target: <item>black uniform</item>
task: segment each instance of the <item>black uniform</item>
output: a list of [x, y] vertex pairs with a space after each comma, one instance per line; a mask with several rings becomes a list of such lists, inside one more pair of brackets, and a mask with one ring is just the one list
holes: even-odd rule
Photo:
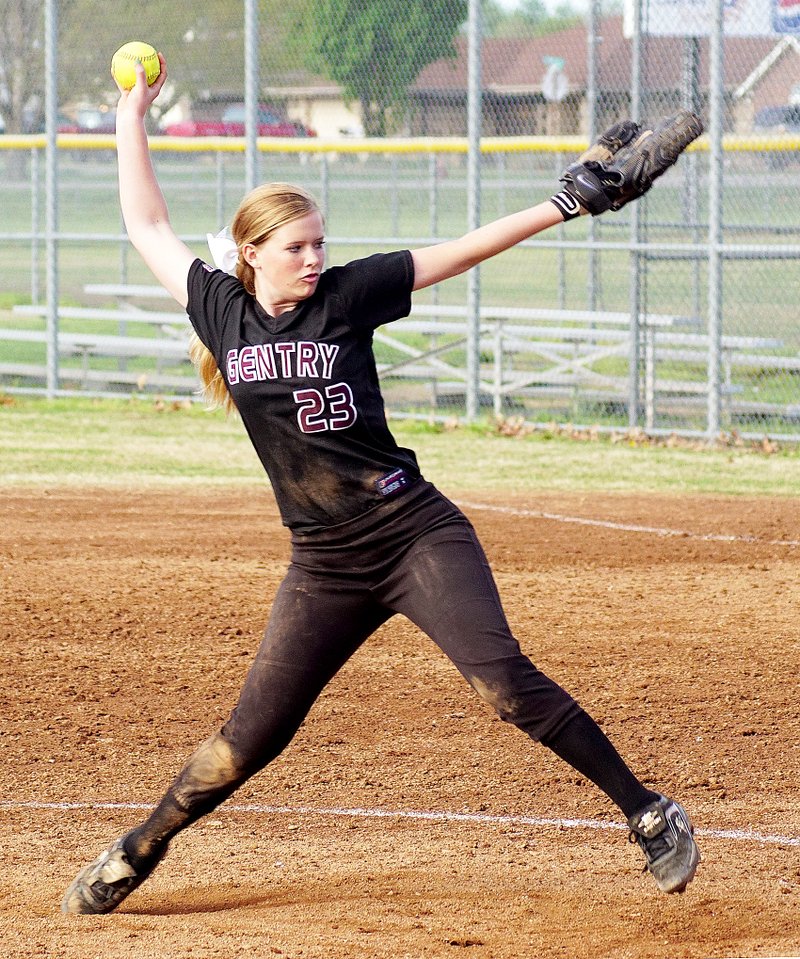
[[279, 317], [271, 317], [235, 278], [196, 259], [189, 272], [187, 311], [197, 333], [215, 357], [251, 439], [270, 478], [284, 522], [291, 529], [292, 561], [275, 598], [265, 634], [235, 707], [224, 726], [198, 747], [149, 819], [125, 837], [125, 851], [133, 865], [149, 870], [174, 834], [221, 803], [242, 782], [278, 755], [293, 737], [321, 690], [371, 633], [399, 612], [432, 638], [497, 715], [543, 743], [600, 786], [629, 815], [656, 796], [640, 784], [593, 721], [563, 689], [531, 664], [510, 632], [489, 565], [474, 530], [461, 511], [421, 476], [414, 453], [397, 445], [387, 426], [372, 349], [373, 329], [408, 314], [413, 283], [413, 257], [406, 251], [370, 257], [323, 273], [314, 295]]
[[270, 478], [285, 525], [299, 533], [314, 532], [352, 520], [407, 489], [420, 477], [414, 453], [398, 446], [388, 429], [371, 345], [374, 328], [409, 314], [413, 274], [411, 255], [407, 252], [375, 255], [345, 267], [332, 268], [322, 274], [314, 295], [277, 319], [269, 315], [236, 278], [196, 260], [190, 271], [188, 313], [200, 338], [215, 357], [254, 446]]
[[313, 296], [278, 318], [271, 317], [234, 277], [196, 261], [190, 270], [188, 312], [197, 333], [216, 358], [251, 439], [273, 485], [284, 523], [292, 530], [292, 564], [275, 600], [264, 641], [223, 735], [250, 770], [266, 763], [286, 745], [324, 685], [367, 637], [394, 613], [403, 613], [431, 637], [498, 712], [538, 740], [578, 711], [573, 699], [524, 658], [507, 625], [489, 566], [472, 528], [461, 512], [421, 477], [414, 453], [397, 445], [388, 428], [372, 348], [372, 330], [409, 313], [413, 279], [412, 255], [406, 251], [375, 256], [324, 272]]

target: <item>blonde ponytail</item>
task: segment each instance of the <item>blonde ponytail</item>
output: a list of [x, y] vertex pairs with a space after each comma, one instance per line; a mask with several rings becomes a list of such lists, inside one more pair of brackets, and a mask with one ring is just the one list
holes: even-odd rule
[[212, 353], [207, 349], [195, 332], [192, 332], [189, 344], [189, 356], [199, 375], [202, 385], [201, 392], [207, 403], [209, 409], [223, 408], [229, 414], [235, 407], [233, 400]]

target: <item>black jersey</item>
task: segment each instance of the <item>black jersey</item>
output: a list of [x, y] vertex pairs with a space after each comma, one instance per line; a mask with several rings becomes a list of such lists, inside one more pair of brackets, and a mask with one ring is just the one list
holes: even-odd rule
[[399, 494], [420, 477], [414, 452], [398, 446], [388, 428], [372, 348], [373, 329], [410, 313], [414, 265], [409, 251], [376, 255], [324, 271], [312, 296], [278, 318], [270, 316], [236, 278], [197, 259], [189, 271], [187, 312], [197, 334], [215, 358], [251, 440], [271, 482], [284, 524], [297, 532], [311, 532], [346, 522]]

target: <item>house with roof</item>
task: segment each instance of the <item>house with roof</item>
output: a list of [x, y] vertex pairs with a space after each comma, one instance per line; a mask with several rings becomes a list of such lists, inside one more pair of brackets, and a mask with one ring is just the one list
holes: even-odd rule
[[787, 35], [781, 38], [765, 55], [732, 93], [733, 110], [736, 119], [735, 126], [738, 133], [748, 131], [759, 119], [770, 115], [795, 116], [794, 129], [800, 128], [800, 76], [800, 37]]
[[[484, 39], [482, 47], [482, 132], [484, 136], [584, 135], [589, 127], [588, 31], [585, 22], [562, 31], [533, 39]], [[765, 108], [800, 100], [800, 41], [794, 36], [726, 37], [723, 66], [725, 97], [724, 122], [726, 132], [751, 133], [755, 116]], [[686, 105], [703, 112], [709, 88], [709, 38], [649, 36], [642, 40], [641, 67], [642, 88], [641, 115], [645, 117], [664, 115]], [[424, 68], [410, 91], [407, 134], [421, 136], [466, 135], [467, 67], [467, 40], [458, 38], [455, 57], [438, 60]], [[631, 112], [632, 41], [624, 35], [622, 15], [602, 19], [596, 49], [595, 103], [597, 128], [603, 128]], [[560, 83], [553, 83], [553, 64], [559, 64]]]
[[320, 138], [327, 140], [363, 136], [363, 128], [359, 104], [345, 98], [342, 88], [334, 81], [319, 76], [297, 73], [293, 77], [276, 79], [271, 85], [262, 87], [262, 95], [270, 101], [283, 104], [290, 119], [301, 122], [312, 128]]
[[[581, 22], [562, 31], [535, 38], [485, 38], [482, 44], [482, 132], [484, 136], [585, 135], [589, 128], [589, 98], [592, 87], [588, 73], [589, 38], [586, 23]], [[723, 69], [725, 96], [724, 122], [726, 133], [752, 133], [756, 119], [767, 111], [800, 103], [800, 37], [790, 36], [728, 36], [725, 40]], [[709, 38], [647, 36], [642, 39], [641, 66], [642, 87], [641, 116], [647, 118], [667, 114], [686, 105], [705, 112], [709, 83]], [[467, 131], [467, 39], [458, 37], [454, 56], [440, 59], [424, 68], [410, 89], [406, 114], [394, 114], [394, 134], [410, 136], [465, 136]], [[269, 101], [283, 104], [291, 118], [312, 126], [323, 140], [362, 134], [359, 103], [346, 100], [340, 87], [331, 80], [302, 73], [276, 80], [261, 92]], [[602, 19], [595, 47], [596, 75], [594, 83], [597, 128], [602, 129], [631, 112], [632, 40], [624, 35], [622, 15]]]

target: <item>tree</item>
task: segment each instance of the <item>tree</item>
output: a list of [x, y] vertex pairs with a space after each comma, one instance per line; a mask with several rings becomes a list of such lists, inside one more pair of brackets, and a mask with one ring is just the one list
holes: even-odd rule
[[346, 96], [360, 102], [365, 131], [370, 136], [386, 136], [391, 111], [404, 105], [409, 87], [426, 64], [454, 54], [453, 42], [468, 13], [468, 0], [317, 0], [310, 29], [310, 45], [317, 60], [309, 65], [323, 70], [343, 87]]
[[30, 115], [42, 103], [44, 91], [44, 27], [43, 6], [41, 0], [0, 0], [0, 20], [4, 28], [0, 32], [0, 109], [7, 133], [24, 133], [31, 126]]
[[[110, 75], [110, 60], [114, 51], [127, 40], [140, 39], [150, 43], [166, 56], [169, 72], [169, 81], [158, 101], [156, 109], [164, 110], [182, 94], [194, 99], [204, 91], [222, 89], [242, 89], [243, 19], [241, 4], [214, 2], [199, 4], [167, 4], [141, 0], [134, 7], [109, 9], [105, 0], [75, 0], [75, 10], [65, 34], [60, 53], [63, 81], [61, 91], [63, 101], [115, 102], [118, 95]], [[82, 40], [89, 24], [96, 25], [94, 43], [88, 47]]]
[[[242, 97], [244, 85], [244, 10], [240, 0], [208, 0], [201, 4], [167, 4], [153, 0], [138, 0], [135, 5], [108, 4], [107, 0], [58, 0], [59, 32], [57, 59], [58, 96], [61, 105], [85, 101], [95, 106], [116, 101], [117, 91], [110, 74], [110, 60], [116, 48], [134, 38], [149, 42], [166, 55], [171, 80], [158, 102], [162, 109], [183, 93], [193, 100], [213, 92]], [[42, 0], [0, 0], [0, 111], [8, 132], [23, 132], [41, 125], [44, 87], [44, 21]], [[271, 81], [297, 65], [300, 25], [309, 10], [311, 0], [260, 0], [259, 54], [262, 81]]]

